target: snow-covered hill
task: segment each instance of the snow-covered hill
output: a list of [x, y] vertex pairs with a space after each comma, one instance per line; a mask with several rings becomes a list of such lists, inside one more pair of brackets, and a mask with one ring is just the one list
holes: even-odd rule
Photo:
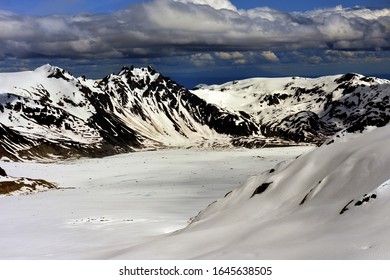
[[364, 130], [366, 126], [384, 126], [390, 122], [390, 81], [371, 77], [367, 77], [357, 74], [350, 73], [345, 75], [327, 76], [313, 79], [296, 77], [286, 78], [256, 78], [230, 82], [222, 85], [206, 86], [200, 86], [192, 92], [210, 103], [215, 104], [228, 110], [246, 112], [254, 123], [258, 124], [261, 129], [261, 134], [268, 137], [279, 137], [297, 141], [317, 142], [322, 143], [324, 139], [338, 131], [345, 129], [351, 132]]
[[361, 130], [368, 126], [382, 126], [388, 123], [390, 118], [389, 105], [390, 81], [350, 74], [314, 79], [294, 78], [272, 79], [250, 79], [217, 86], [204, 86], [199, 89], [191, 91], [158, 73], [150, 67], [138, 68], [123, 67], [119, 73], [109, 75], [101, 80], [90, 80], [83, 77], [75, 77], [65, 70], [45, 64], [34, 71], [0, 74], [0, 158], [13, 160], [28, 159], [38, 159], [42, 160], [80, 156], [97, 157], [146, 148], [205, 145], [258, 147], [268, 143], [287, 144], [294, 142], [321, 143], [329, 136], [345, 128], [351, 131]]
[[324, 145], [291, 161], [281, 163], [259, 175], [253, 176], [239, 187], [212, 204], [193, 218], [191, 224], [184, 229], [158, 239], [153, 242], [130, 248], [120, 254], [117, 258], [157, 259], [190, 259], [195, 258], [210, 259], [390, 259], [390, 225], [388, 215], [390, 208], [390, 151], [389, 146], [390, 126], [385, 126], [332, 143]]

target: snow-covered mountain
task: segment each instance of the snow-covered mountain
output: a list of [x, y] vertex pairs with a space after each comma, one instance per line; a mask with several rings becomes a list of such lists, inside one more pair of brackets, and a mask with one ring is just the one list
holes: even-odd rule
[[151, 68], [124, 68], [117, 74], [110, 75], [99, 81], [89, 80], [84, 77], [77, 78], [61, 68], [45, 65], [34, 71], [0, 74], [0, 155], [13, 159], [28, 159], [42, 157], [99, 156], [131, 151], [135, 149], [154, 146], [182, 145], [206, 139], [221, 138], [221, 134], [225, 135], [242, 136], [249, 135], [259, 129], [246, 117], [207, 103], [178, 84], [156, 72]]
[[327, 76], [313, 79], [296, 77], [286, 78], [256, 78], [230, 82], [222, 85], [206, 86], [200, 86], [192, 92], [210, 103], [232, 111], [244, 112], [249, 115], [251, 120], [261, 128], [261, 134], [267, 137], [278, 137], [298, 141], [322, 143], [328, 137], [338, 131], [345, 129], [351, 132], [364, 130], [366, 126], [384, 126], [390, 122], [390, 81], [371, 77], [367, 77], [357, 74], [350, 73], [345, 75]]
[[75, 77], [65, 70], [49, 65], [45, 65], [33, 71], [0, 74], [0, 156], [11, 160], [81, 156], [101, 156], [153, 147], [206, 145], [205, 143], [229, 145], [261, 146], [267, 143], [288, 141], [299, 142], [321, 143], [329, 136], [345, 128], [351, 131], [361, 130], [368, 126], [383, 126], [389, 122], [390, 114], [389, 109], [390, 81], [350, 74], [313, 79], [295, 78], [271, 79], [250, 79], [217, 86], [205, 86], [191, 91], [158, 73], [150, 67], [140, 68], [123, 68], [119, 73], [109, 75], [100, 80], [90, 80], [83, 77]]

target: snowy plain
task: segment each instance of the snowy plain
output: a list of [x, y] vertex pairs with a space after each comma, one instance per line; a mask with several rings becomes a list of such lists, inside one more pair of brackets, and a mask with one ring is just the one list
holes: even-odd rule
[[[190, 218], [195, 216], [208, 205], [244, 183], [249, 177], [257, 175], [282, 161], [294, 158], [313, 149], [313, 146], [299, 147], [269, 148], [254, 150], [239, 149], [233, 150], [196, 150], [174, 149], [138, 152], [97, 159], [82, 159], [49, 164], [31, 163], [0, 162], [9, 176], [38, 178], [57, 183], [60, 189], [31, 195], [5, 196], [0, 198], [0, 259], [100, 259], [121, 258], [121, 255], [131, 252], [133, 247], [138, 248], [155, 240], [163, 239], [170, 233], [186, 227]], [[138, 258], [133, 253], [129, 258]]]

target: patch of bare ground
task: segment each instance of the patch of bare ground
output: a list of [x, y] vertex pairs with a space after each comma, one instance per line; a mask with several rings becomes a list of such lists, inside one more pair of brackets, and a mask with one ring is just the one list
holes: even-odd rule
[[45, 191], [51, 189], [56, 189], [57, 185], [53, 183], [48, 182], [44, 180], [39, 179], [19, 178], [12, 178], [6, 177], [8, 178], [4, 181], [0, 181], [0, 195], [9, 195], [17, 191], [20, 191], [25, 194], [32, 193], [40, 191]]

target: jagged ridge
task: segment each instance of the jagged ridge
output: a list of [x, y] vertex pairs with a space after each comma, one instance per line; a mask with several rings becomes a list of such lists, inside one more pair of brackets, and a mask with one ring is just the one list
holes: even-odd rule
[[47, 64], [33, 71], [9, 74], [3, 74], [0, 78], [7, 81], [0, 90], [0, 110], [2, 114], [1, 139], [1, 155], [13, 159], [31, 159], [39, 157], [102, 156], [155, 146], [181, 145], [206, 139], [221, 138], [220, 134], [236, 136], [247, 136], [259, 129], [247, 117], [209, 104], [170, 79], [161, 75], [151, 68], [124, 68], [117, 74], [108, 75], [100, 81], [89, 80], [84, 77], [76, 78], [64, 70]]
[[208, 141], [219, 141], [219, 145], [244, 145], [250, 147], [258, 147], [268, 143], [290, 144], [294, 142], [321, 143], [339, 130], [357, 131], [369, 126], [383, 126], [389, 122], [389, 111], [390, 81], [350, 74], [309, 79], [304, 78], [252, 79], [227, 83], [219, 86], [202, 86], [192, 92], [157, 72], [152, 67], [136, 68], [123, 67], [119, 73], [109, 75], [98, 81], [90, 80], [83, 77], [76, 78], [63, 69], [45, 64], [34, 71], [0, 74], [0, 155], [11, 160], [84, 156], [103, 156], [145, 148], [167, 146], [196, 146]]

